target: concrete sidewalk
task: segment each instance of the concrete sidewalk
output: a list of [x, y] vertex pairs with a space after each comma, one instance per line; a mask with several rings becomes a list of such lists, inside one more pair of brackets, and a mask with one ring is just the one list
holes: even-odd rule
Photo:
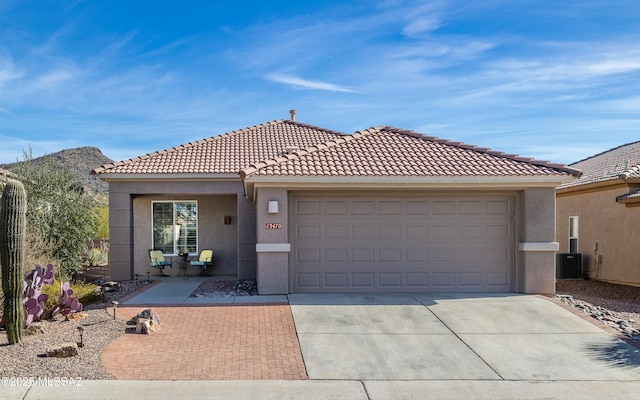
[[366, 400], [425, 399], [448, 400], [483, 399], [492, 400], [537, 400], [541, 399], [576, 400], [600, 400], [604, 398], [636, 398], [640, 392], [640, 382], [599, 381], [595, 382], [557, 381], [455, 381], [445, 380], [423, 381], [364, 381], [81, 381], [79, 386], [63, 386], [1, 387], [0, 392], [2, 399], [31, 400], [69, 400], [78, 399], [131, 400], [144, 399], [165, 400], [188, 399], [194, 400], [217, 399], [252, 400], [256, 399], [275, 400], [291, 399], [310, 400], [343, 399]]
[[154, 279], [161, 281], [133, 297], [123, 302], [124, 306], [153, 305], [191, 305], [214, 304], [244, 304], [267, 303], [288, 303], [287, 295], [271, 296], [222, 296], [200, 297], [190, 297], [191, 293], [205, 280], [211, 280], [215, 278], [207, 277], [192, 276], [187, 278], [176, 277], [164, 278], [155, 277]]

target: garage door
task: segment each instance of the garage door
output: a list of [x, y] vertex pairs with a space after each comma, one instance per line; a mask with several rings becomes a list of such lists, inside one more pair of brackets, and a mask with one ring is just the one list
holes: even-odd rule
[[356, 292], [379, 291], [476, 292], [507, 292], [512, 290], [514, 263], [514, 202], [511, 196], [397, 196], [381, 197], [349, 196], [317, 197], [299, 194], [291, 197], [291, 241], [292, 291], [297, 292]]

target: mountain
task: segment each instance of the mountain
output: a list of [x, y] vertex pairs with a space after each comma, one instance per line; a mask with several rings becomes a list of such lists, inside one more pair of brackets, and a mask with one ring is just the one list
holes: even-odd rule
[[[46, 155], [33, 159], [34, 166], [48, 161], [58, 168], [65, 170], [76, 176], [89, 192], [95, 193], [106, 196], [108, 192], [108, 184], [100, 180], [95, 176], [91, 174], [92, 170], [104, 164], [112, 163], [114, 161], [106, 157], [97, 147], [86, 147], [63, 150], [59, 152]], [[10, 171], [18, 163], [2, 164], [0, 168]]]

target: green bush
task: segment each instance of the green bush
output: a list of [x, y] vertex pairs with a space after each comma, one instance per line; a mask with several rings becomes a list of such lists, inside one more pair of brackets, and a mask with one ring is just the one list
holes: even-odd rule
[[96, 219], [96, 239], [109, 239], [109, 216], [108, 199], [100, 198], [96, 207], [94, 211], [94, 216]]
[[[89, 304], [99, 301], [101, 297], [100, 288], [96, 285], [82, 282], [78, 282], [70, 285], [73, 292], [73, 296], [78, 298], [79, 302], [83, 304], [85, 307]], [[61, 293], [61, 286], [63, 281], [56, 279], [53, 284], [43, 286], [41, 292], [46, 294], [49, 296], [45, 306], [46, 310], [51, 310], [55, 308]]]
[[94, 266], [98, 266], [106, 263], [106, 255], [100, 248], [94, 248], [87, 251], [84, 257], [83, 265], [90, 267]]
[[96, 238], [98, 223], [108, 217], [99, 214], [98, 200], [84, 189], [83, 185], [70, 173], [62, 170], [49, 160], [43, 163], [35, 164], [30, 151], [24, 153], [24, 160], [16, 164], [13, 171], [23, 182], [27, 193], [27, 240], [32, 244], [37, 244], [35, 251], [37, 258], [59, 261], [59, 272], [68, 279], [76, 272], [82, 269], [82, 257], [86, 242]]

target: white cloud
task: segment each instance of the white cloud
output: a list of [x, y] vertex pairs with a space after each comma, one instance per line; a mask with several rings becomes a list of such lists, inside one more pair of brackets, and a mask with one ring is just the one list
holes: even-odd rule
[[597, 76], [635, 72], [640, 71], [640, 55], [636, 54], [635, 57], [628, 59], [619, 59], [619, 55], [614, 55], [611, 59], [603, 61], [597, 61], [584, 65], [584, 73], [590, 73]]
[[309, 80], [292, 75], [273, 73], [267, 75], [265, 79], [275, 82], [282, 83], [304, 88], [318, 90], [354, 93], [359, 93], [356, 91], [348, 87], [320, 81]]
[[60, 83], [71, 79], [74, 77], [74, 73], [69, 70], [55, 70], [46, 73], [38, 77], [35, 83], [35, 87], [39, 89], [46, 89], [56, 85]]
[[442, 22], [437, 16], [433, 15], [427, 16], [421, 16], [415, 19], [403, 28], [402, 34], [408, 37], [415, 37], [421, 34], [430, 33], [438, 29], [442, 26]]
[[10, 55], [5, 51], [0, 51], [0, 86], [8, 82], [21, 78], [24, 74], [23, 72], [17, 69]]
[[610, 47], [610, 43], [591, 44], [578, 47], [572, 45], [546, 56], [515, 59], [504, 59], [488, 65], [496, 76], [503, 76], [522, 80], [551, 81], [577, 81], [628, 73], [640, 72], [640, 48], [634, 43], [629, 47], [607, 52], [603, 49]]

